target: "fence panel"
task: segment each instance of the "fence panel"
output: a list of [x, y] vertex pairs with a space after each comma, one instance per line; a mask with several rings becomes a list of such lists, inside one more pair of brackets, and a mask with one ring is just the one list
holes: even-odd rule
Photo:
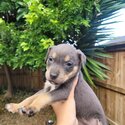
[[103, 62], [111, 68], [111, 71], [107, 72], [107, 74], [109, 77], [110, 78], [104, 81], [98, 81], [96, 82], [97, 86], [98, 89], [94, 89], [101, 102], [103, 106], [109, 121], [111, 125], [125, 125], [125, 51], [121, 51], [117, 52], [112, 52], [108, 54], [111, 54], [113, 58], [109, 59], [104, 59]]
[[[32, 71], [28, 69], [24, 68], [20, 70], [13, 70], [9, 68], [11, 80], [12, 80], [12, 83], [15, 88], [25, 88], [29, 90], [33, 89], [36, 90], [37, 90], [43, 87], [43, 75], [41, 70]], [[2, 67], [0, 70], [0, 87], [5, 86], [7, 85], [7, 81], [4, 70], [3, 69]]]

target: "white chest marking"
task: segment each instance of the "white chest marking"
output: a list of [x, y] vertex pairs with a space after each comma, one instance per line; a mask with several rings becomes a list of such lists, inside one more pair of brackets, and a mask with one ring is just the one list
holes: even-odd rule
[[60, 85], [55, 85], [51, 83], [48, 81], [46, 81], [44, 87], [44, 92], [49, 92], [54, 90], [58, 88], [59, 86]]

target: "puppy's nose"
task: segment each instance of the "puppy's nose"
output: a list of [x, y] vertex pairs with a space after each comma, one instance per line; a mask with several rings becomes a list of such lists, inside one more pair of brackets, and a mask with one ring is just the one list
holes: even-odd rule
[[50, 74], [51, 79], [56, 79], [58, 75], [58, 73], [53, 73], [55, 72], [51, 73]]

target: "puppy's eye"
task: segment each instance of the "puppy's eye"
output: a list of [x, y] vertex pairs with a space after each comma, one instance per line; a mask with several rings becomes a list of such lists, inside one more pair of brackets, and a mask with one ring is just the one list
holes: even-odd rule
[[71, 67], [73, 66], [73, 63], [72, 62], [68, 62], [67, 61], [66, 66]]
[[48, 61], [52, 63], [53, 61], [54, 63], [54, 60], [51, 56], [50, 58], [49, 56]]

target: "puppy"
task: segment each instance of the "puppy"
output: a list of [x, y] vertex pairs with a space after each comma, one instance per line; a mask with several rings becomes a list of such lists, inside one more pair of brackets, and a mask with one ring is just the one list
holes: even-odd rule
[[44, 89], [38, 92], [34, 95], [17, 104], [15, 103], [11, 103], [6, 105], [6, 109], [11, 112], [13, 113], [18, 112], [21, 114], [27, 114], [28, 116], [32, 116], [36, 113], [40, 111], [40, 109], [47, 105], [49, 105], [57, 101], [66, 100], [72, 87], [73, 81], [78, 74], [78, 83], [75, 90], [75, 91], [76, 113], [79, 124], [80, 125], [107, 125], [107, 123], [104, 112], [100, 103], [93, 91], [85, 81], [83, 78], [81, 70], [81, 66], [85, 64], [86, 60], [85, 56], [81, 51], [76, 49], [72, 46], [67, 44], [59, 44], [61, 45], [54, 46], [48, 49], [46, 60], [47, 67], [46, 68], [46, 77], [47, 81], [45, 85]]

